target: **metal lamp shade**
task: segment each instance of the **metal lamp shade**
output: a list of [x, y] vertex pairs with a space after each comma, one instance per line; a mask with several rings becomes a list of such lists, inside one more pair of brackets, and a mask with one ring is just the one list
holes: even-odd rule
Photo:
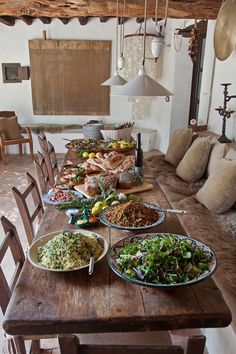
[[111, 76], [111, 77], [101, 84], [101, 85], [108, 86], [123, 85], [127, 83], [127, 81], [119, 75], [117, 71]]
[[174, 94], [173, 93], [169, 91], [146, 74], [145, 68], [141, 68], [139, 71], [138, 75], [136, 76], [122, 87], [117, 90], [117, 92], [115, 92], [111, 95], [118, 96], [171, 96]]

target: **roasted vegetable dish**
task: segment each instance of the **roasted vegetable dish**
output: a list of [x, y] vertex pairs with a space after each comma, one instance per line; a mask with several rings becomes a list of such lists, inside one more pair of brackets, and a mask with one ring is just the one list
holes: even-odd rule
[[130, 278], [142, 281], [147, 283], [160, 284], [173, 284], [184, 283], [197, 278], [203, 274], [210, 271], [210, 264], [214, 255], [198, 246], [194, 240], [185, 238], [180, 240], [176, 235], [168, 234], [163, 234], [150, 239], [147, 238], [134, 241], [121, 249], [119, 251], [118, 257], [116, 261], [122, 273]]
[[95, 236], [86, 236], [81, 233], [72, 232], [64, 232], [55, 236], [44, 245], [38, 249], [38, 260], [40, 264], [49, 269], [67, 270], [71, 269], [75, 269], [89, 264], [90, 259], [91, 255], [95, 257], [95, 260], [99, 258], [103, 251], [102, 247], [97, 240]]

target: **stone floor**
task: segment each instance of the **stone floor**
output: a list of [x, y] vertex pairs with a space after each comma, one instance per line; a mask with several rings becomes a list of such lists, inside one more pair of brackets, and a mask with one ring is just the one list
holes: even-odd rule
[[[12, 222], [16, 225], [24, 250], [27, 246], [27, 240], [25, 236], [23, 226], [11, 191], [11, 187], [15, 186], [22, 190], [28, 185], [25, 176], [27, 171], [36, 177], [36, 173], [33, 162], [29, 156], [10, 155], [7, 159], [7, 164], [0, 163], [0, 216], [5, 215]], [[112, 344], [165, 344], [169, 342], [169, 338], [167, 332], [147, 332], [145, 333], [127, 333], [105, 334], [96, 334], [80, 335], [81, 343]], [[59, 352], [57, 340], [48, 340], [42, 342], [42, 347], [44, 347], [46, 353], [58, 354]], [[10, 255], [7, 255], [3, 264], [3, 268], [10, 278], [13, 264]], [[2, 328], [0, 325], [0, 353], [7, 353]], [[0, 226], [0, 243], [3, 236], [3, 231]], [[62, 155], [58, 155], [58, 160], [62, 161]], [[2, 315], [0, 310], [0, 324], [2, 321]]]

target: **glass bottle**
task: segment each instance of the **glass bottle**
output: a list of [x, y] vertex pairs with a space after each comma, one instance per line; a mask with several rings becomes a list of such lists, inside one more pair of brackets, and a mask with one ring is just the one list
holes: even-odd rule
[[141, 146], [141, 133], [138, 133], [137, 136], [137, 147], [135, 153], [135, 172], [142, 176], [143, 174], [143, 152]]

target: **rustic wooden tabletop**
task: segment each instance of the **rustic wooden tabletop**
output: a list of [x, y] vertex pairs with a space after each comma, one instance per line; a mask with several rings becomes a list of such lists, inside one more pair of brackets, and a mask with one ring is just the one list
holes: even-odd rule
[[[26, 261], [3, 321], [3, 327], [7, 333], [14, 335], [53, 334], [74, 333], [123, 332], [188, 328], [219, 327], [227, 326], [231, 321], [231, 313], [213, 279], [208, 279], [194, 286], [172, 289], [157, 289], [138, 286], [125, 281], [112, 272], [109, 267], [105, 257], [101, 262], [96, 263], [93, 275], [89, 277], [87, 269], [75, 272], [57, 273], [39, 270]], [[46, 211], [37, 233], [37, 237], [54, 231], [75, 229], [75, 225], [69, 225], [65, 212], [57, 209], [51, 205], [46, 207]], [[154, 177], [149, 170], [145, 170], [145, 180], [155, 184], [154, 189], [140, 194], [143, 200], [158, 204], [164, 208], [170, 207], [164, 195], [156, 183]], [[178, 234], [185, 234], [178, 217], [172, 214], [168, 214], [164, 223], [150, 230], [150, 232], [170, 232]], [[93, 231], [102, 235], [111, 245], [123, 238], [140, 232], [129, 232], [111, 229], [101, 224]], [[65, 160], [71, 159], [70, 153]]]

